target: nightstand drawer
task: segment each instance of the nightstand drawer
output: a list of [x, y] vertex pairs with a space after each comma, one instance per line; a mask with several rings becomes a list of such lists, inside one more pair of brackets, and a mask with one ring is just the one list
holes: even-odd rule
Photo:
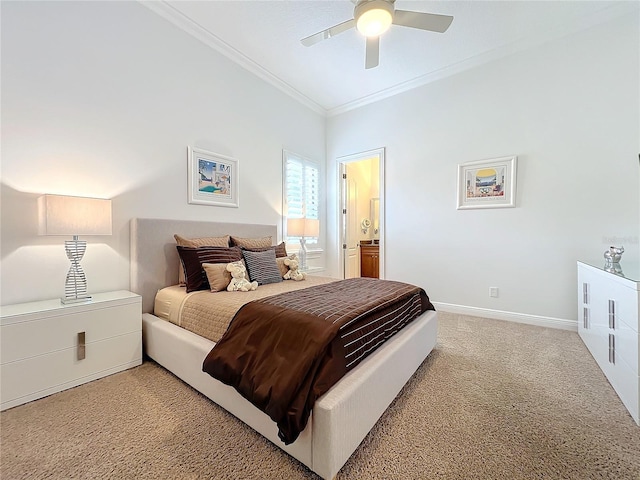
[[85, 332], [85, 343], [90, 343], [129, 333], [136, 332], [140, 335], [141, 327], [141, 307], [139, 301], [129, 304], [119, 305], [79, 312], [61, 310], [56, 312], [57, 316], [3, 325], [2, 330], [0, 352], [2, 364], [16, 361], [52, 352], [77, 347], [78, 333]]
[[73, 347], [1, 365], [2, 389], [0, 393], [1, 397], [2, 409], [9, 408], [119, 371], [141, 364], [142, 354], [141, 336], [139, 331], [86, 344], [86, 357], [82, 360], [77, 360], [77, 349]]

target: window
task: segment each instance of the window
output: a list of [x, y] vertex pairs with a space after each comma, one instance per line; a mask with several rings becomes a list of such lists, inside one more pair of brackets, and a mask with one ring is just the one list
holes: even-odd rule
[[[286, 244], [294, 246], [299, 245], [300, 236], [289, 235], [286, 229], [286, 219], [300, 219], [315, 220], [316, 228], [320, 219], [320, 167], [318, 163], [286, 150], [283, 152], [284, 170], [284, 205]], [[314, 248], [319, 246], [319, 235], [317, 227], [311, 235], [305, 235], [306, 244]], [[312, 224], [315, 222], [306, 222]]]

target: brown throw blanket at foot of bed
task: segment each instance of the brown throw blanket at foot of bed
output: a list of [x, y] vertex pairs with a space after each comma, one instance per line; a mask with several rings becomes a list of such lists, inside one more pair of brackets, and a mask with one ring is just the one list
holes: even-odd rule
[[435, 310], [423, 289], [406, 283], [366, 278], [354, 278], [272, 296], [246, 304], [236, 314], [227, 331], [203, 361], [203, 370], [222, 382], [232, 386], [255, 406], [269, 415], [278, 424], [280, 437], [286, 445], [292, 443], [305, 427], [314, 402], [352, 368], [394, 334], [427, 310]]

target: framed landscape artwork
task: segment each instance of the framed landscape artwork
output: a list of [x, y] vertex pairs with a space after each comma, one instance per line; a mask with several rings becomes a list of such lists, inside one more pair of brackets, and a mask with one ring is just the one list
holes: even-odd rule
[[457, 209], [499, 208], [510, 207], [515, 207], [517, 156], [511, 156], [471, 162], [458, 165]]
[[235, 159], [211, 152], [194, 147], [188, 147], [188, 202], [192, 204], [199, 204], [229, 207], [238, 207], [238, 163]]

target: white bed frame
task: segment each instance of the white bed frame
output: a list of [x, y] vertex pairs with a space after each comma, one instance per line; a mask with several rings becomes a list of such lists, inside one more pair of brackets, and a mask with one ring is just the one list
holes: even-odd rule
[[427, 312], [407, 326], [344, 377], [316, 402], [307, 426], [294, 443], [286, 446], [278, 437], [276, 424], [265, 414], [253, 406], [232, 388], [214, 379], [202, 371], [202, 362], [215, 343], [152, 315], [155, 294], [158, 289], [177, 283], [179, 262], [173, 235], [177, 233], [186, 237], [218, 236], [227, 234], [243, 237], [277, 236], [277, 226], [150, 219], [132, 219], [131, 224], [131, 289], [142, 296], [143, 310], [143, 343], [145, 352], [148, 356], [238, 418], [325, 479], [333, 479], [405, 384], [435, 346], [437, 338], [437, 314], [433, 311]]

